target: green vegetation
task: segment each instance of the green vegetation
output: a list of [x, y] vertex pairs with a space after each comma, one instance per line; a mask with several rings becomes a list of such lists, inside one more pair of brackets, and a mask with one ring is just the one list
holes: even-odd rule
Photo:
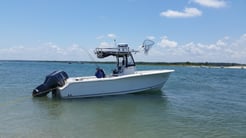
[[[246, 66], [246, 64], [233, 63], [229, 63], [211, 62], [192, 62], [186, 61], [188, 62], [136, 62], [137, 65], [157, 65], [174, 66], [202, 66], [217, 67], [221, 67], [238, 66]], [[1, 63], [1, 61], [4, 62], [53, 62], [58, 63], [75, 64], [81, 64], [88, 63], [95, 64], [93, 63], [104, 64], [113, 64], [116, 62], [110, 61], [103, 62], [91, 61], [45, 61], [27, 60], [0, 60]]]
[[223, 67], [232, 66], [245, 66], [246, 64], [232, 63], [222, 63], [210, 62], [212, 63], [206, 62], [190, 62], [186, 61], [188, 62], [136, 62], [139, 64], [143, 64], [156, 65], [160, 65], [175, 66], [219, 66]]

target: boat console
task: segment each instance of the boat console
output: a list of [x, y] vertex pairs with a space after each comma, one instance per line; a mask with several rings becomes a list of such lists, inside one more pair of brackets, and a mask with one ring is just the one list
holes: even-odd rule
[[110, 56], [115, 56], [117, 61], [116, 67], [114, 71], [113, 69], [113, 76], [125, 75], [129, 74], [133, 74], [135, 71], [135, 63], [134, 59], [132, 55], [132, 52], [138, 52], [133, 50], [131, 52], [128, 46], [128, 44], [124, 43], [119, 43], [116, 48], [96, 48], [95, 53], [96, 54], [98, 58], [104, 58]]

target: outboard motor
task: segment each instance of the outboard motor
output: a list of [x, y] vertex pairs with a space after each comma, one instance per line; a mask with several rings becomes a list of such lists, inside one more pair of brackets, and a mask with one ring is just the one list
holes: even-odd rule
[[46, 96], [49, 92], [58, 87], [61, 87], [65, 85], [65, 82], [68, 78], [68, 76], [66, 72], [62, 71], [55, 71], [50, 74], [46, 76], [44, 83], [35, 88], [32, 93], [33, 97], [39, 97]]

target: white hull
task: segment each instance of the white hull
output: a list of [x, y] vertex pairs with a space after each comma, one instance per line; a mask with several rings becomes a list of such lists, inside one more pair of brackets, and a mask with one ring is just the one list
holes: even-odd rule
[[58, 87], [56, 91], [57, 91], [58, 96], [59, 95], [63, 98], [71, 98], [92, 97], [100, 96], [113, 95], [126, 94], [140, 92], [148, 90], [157, 89], [161, 89], [167, 80], [170, 74], [174, 70], [154, 70], [150, 71], [138, 71], [132, 74], [119, 76], [112, 76], [104, 78], [97, 78], [93, 76], [87, 77], [83, 77], [69, 78], [66, 82], [66, 84], [62, 87]]
[[[136, 64], [132, 55], [132, 53], [140, 52], [135, 50], [130, 50], [127, 44], [122, 43], [117, 45], [117, 47], [113, 48], [96, 48], [94, 51], [98, 58], [105, 58], [109, 56], [116, 57], [116, 67], [113, 71], [111, 76], [106, 76], [103, 70], [98, 65], [96, 69], [95, 76], [83, 77], [73, 77], [69, 78], [66, 72], [62, 71], [56, 71], [46, 76], [44, 83], [35, 88], [31, 94], [35, 97], [39, 97], [46, 96], [51, 90], [53, 96], [64, 98], [71, 98], [94, 97], [99, 96], [114, 95], [134, 93], [155, 89], [161, 89], [167, 80], [171, 72], [175, 70], [159, 70], [139, 71], [135, 71]], [[154, 43], [154, 42], [150, 40], [144, 40], [142, 47], [146, 54]]]

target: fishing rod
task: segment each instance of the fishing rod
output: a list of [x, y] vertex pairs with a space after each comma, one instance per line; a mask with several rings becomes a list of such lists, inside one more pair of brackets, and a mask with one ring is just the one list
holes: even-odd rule
[[96, 68], [99, 68], [99, 66], [94, 58], [89, 51], [83, 48], [83, 49], [87, 54], [89, 57], [91, 61], [92, 59], [94, 66], [95, 64]]

